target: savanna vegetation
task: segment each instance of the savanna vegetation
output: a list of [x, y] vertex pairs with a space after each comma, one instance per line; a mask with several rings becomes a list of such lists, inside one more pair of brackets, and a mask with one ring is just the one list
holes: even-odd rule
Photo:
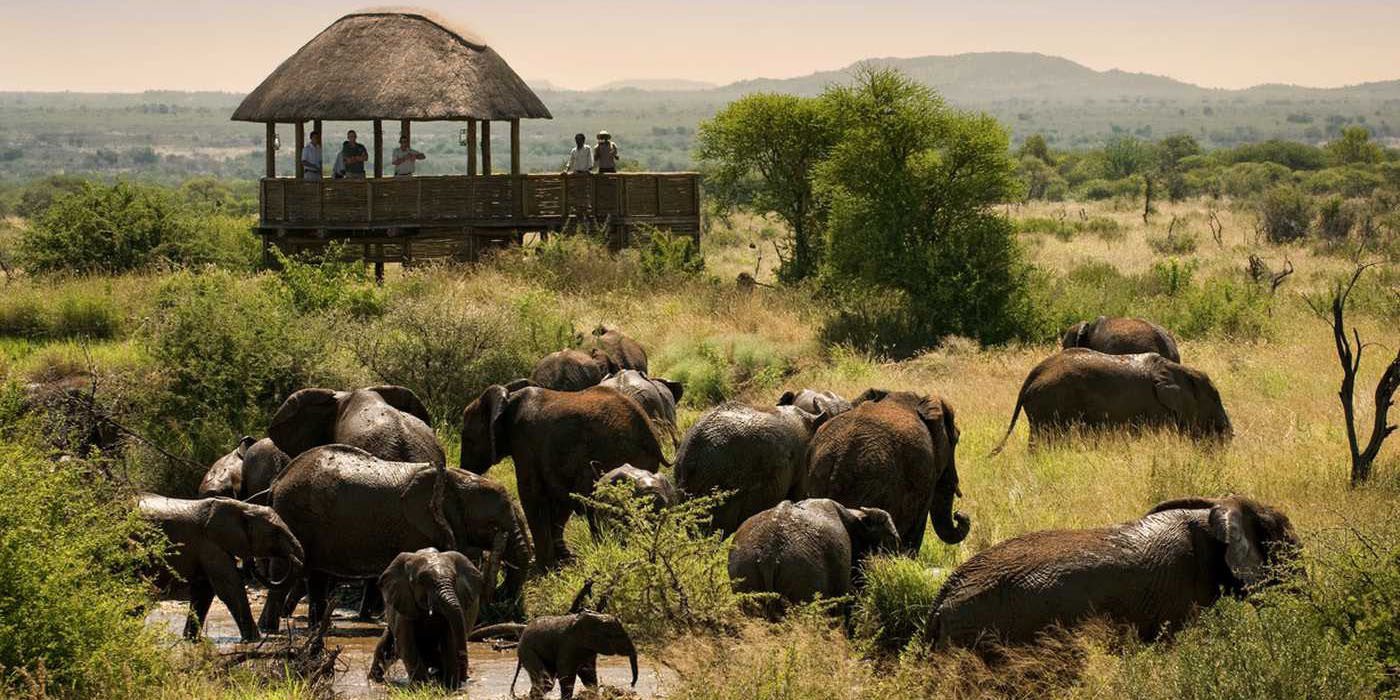
[[[785, 388], [819, 387], [854, 397], [869, 386], [941, 393], [958, 410], [962, 509], [974, 517], [970, 537], [953, 547], [929, 538], [916, 558], [874, 559], [846, 620], [828, 615], [829, 600], [770, 624], [746, 617], [724, 571], [725, 541], [702, 535], [703, 502], [655, 512], [619, 493], [600, 493], [598, 503], [618, 524], [596, 543], [578, 518], [567, 533], [577, 560], [526, 587], [528, 614], [562, 613], [585, 580], [632, 629], [644, 652], [673, 668], [672, 698], [1078, 697], [1382, 697], [1400, 689], [1400, 451], [1387, 442], [1367, 483], [1351, 486], [1333, 336], [1303, 295], [1326, 295], [1363, 260], [1371, 262], [1349, 299], [1347, 321], [1371, 347], [1358, 369], [1358, 425], [1370, 426], [1370, 393], [1400, 324], [1395, 156], [1355, 132], [1328, 149], [1280, 142], [1205, 151], [1184, 138], [1116, 142], [1098, 151], [1062, 151], [1034, 138], [1016, 150], [995, 120], [958, 111], [895, 72], [872, 71], [814, 98], [745, 97], [703, 127], [698, 155], [716, 165], [716, 212], [697, 259], [663, 236], [617, 255], [585, 236], [559, 237], [496, 253], [478, 264], [393, 270], [381, 287], [359, 264], [283, 258], [277, 271], [260, 269], [245, 185], [199, 180], [177, 188], [48, 180], [30, 184], [29, 207], [0, 232], [0, 595], [0, 688], [29, 697], [316, 697], [327, 688], [289, 674], [225, 669], [209, 645], [178, 645], [140, 620], [153, 603], [138, 574], [159, 552], [130, 508], [140, 490], [191, 497], [205, 468], [246, 434], [260, 435], [283, 398], [300, 387], [405, 384], [425, 399], [453, 463], [462, 408], [489, 384], [527, 375], [535, 360], [602, 322], [622, 328], [647, 346], [654, 374], [685, 382], [680, 428], [725, 399], [770, 405]], [[937, 590], [953, 567], [1001, 540], [1038, 529], [1093, 526], [1133, 519], [1169, 497], [1245, 493], [1285, 510], [1303, 537], [1302, 571], [1285, 585], [1217, 605], [1174, 639], [1145, 644], [1104, 624], [1070, 631], [995, 661], [927, 648], [921, 634]], [[1184, 360], [1214, 377], [1236, 428], [1232, 444], [1215, 450], [1170, 433], [1090, 435], [1031, 452], [1021, 429], [1003, 454], [987, 456], [1004, 431], [1025, 372], [1055, 348], [1066, 325], [1100, 315], [1148, 316], [1176, 333]], [[89, 377], [81, 404], [34, 405], [31, 385]], [[740, 159], [767, 141], [759, 120], [792, 138], [773, 159], [782, 169]], [[117, 450], [83, 452], [92, 419], [120, 427]], [[514, 490], [509, 461], [489, 473]], [[773, 286], [734, 284], [741, 272]]]

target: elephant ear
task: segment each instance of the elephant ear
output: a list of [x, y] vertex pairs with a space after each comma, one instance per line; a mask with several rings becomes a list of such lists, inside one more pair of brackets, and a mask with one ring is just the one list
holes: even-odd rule
[[1150, 355], [1150, 370], [1156, 397], [1180, 422], [1190, 418], [1193, 400], [1191, 386], [1183, 386], [1186, 377], [1172, 368], [1165, 359], [1158, 356], [1152, 359]]
[[1163, 356], [1175, 362], [1180, 362], [1180, 353], [1174, 337], [1162, 327], [1156, 324], [1151, 324], [1164, 349]]
[[779, 397], [776, 403], [777, 406], [785, 406], [794, 404], [797, 396], [797, 394], [791, 390], [787, 390]]
[[334, 442], [334, 433], [339, 407], [339, 393], [323, 388], [308, 388], [296, 392], [286, 399], [272, 419], [268, 429], [268, 436], [279, 449], [292, 458], [310, 449]]
[[599, 366], [603, 371], [604, 375], [612, 374], [619, 372], [623, 369], [610, 354], [601, 348], [595, 347], [590, 350], [589, 355]]
[[947, 436], [950, 444], [956, 444], [957, 434], [952, 415], [946, 404], [941, 398], [934, 396], [921, 399], [917, 408], [917, 412], [920, 418], [925, 424], [931, 435], [935, 437], [935, 446], [937, 442], [936, 437], [940, 432]]
[[[461, 467], [480, 474], [502, 459], [508, 450], [505, 427], [501, 420], [511, 393], [504, 386], [494, 385], [489, 387], [471, 404], [463, 411]], [[470, 446], [484, 440], [487, 448], [486, 453], [478, 456], [485, 460], [485, 464], [474, 464]]]
[[245, 458], [247, 452], [257, 441], [250, 436], [244, 435], [235, 450], [236, 457], [241, 460]]
[[1225, 544], [1225, 563], [1234, 577], [1247, 585], [1258, 581], [1264, 574], [1264, 560], [1254, 532], [1256, 528], [1250, 518], [1234, 499], [1222, 500], [1210, 509], [1209, 524], [1211, 535]]
[[1066, 331], [1062, 339], [1062, 348], [1066, 349], [1079, 347], [1086, 328], [1088, 327], [1088, 322], [1081, 321], [1069, 327]]
[[430, 426], [434, 425], [431, 414], [415, 392], [405, 387], [396, 385], [385, 385], [368, 388], [368, 390], [379, 394], [388, 404], [401, 411], [415, 416]]
[[230, 555], [241, 558], [251, 557], [252, 547], [251, 524], [248, 510], [250, 506], [237, 500], [223, 497], [208, 498], [207, 510], [202, 525], [205, 536]]
[[652, 378], [652, 381], [665, 390], [669, 392], [676, 404], [680, 404], [684, 391], [684, 386], [682, 382], [675, 381], [664, 378]]
[[1149, 515], [1174, 510], [1191, 510], [1212, 509], [1221, 502], [1217, 499], [1198, 497], [1188, 497], [1184, 498], [1174, 499], [1161, 502], [1150, 509], [1145, 515]]
[[378, 579], [378, 586], [386, 605], [401, 615], [412, 618], [419, 616], [417, 600], [412, 589], [414, 577], [413, 572], [415, 554], [408, 552], [399, 553]]
[[[464, 587], [470, 593], [474, 600], [480, 600], [484, 591], [484, 576], [481, 570], [465, 555], [456, 551], [445, 551], [439, 555], [453, 566], [459, 587]], [[464, 607], [470, 607], [470, 601], [465, 599], [461, 601]]]
[[886, 390], [873, 388], [869, 388], [863, 392], [852, 401], [852, 406], [854, 407], [866, 402], [878, 402], [884, 399], [890, 393]]

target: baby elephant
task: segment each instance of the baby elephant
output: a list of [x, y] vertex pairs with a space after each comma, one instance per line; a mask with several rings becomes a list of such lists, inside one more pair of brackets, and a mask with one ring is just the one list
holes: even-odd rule
[[[848, 508], [831, 499], [809, 499], [795, 503], [788, 501], [748, 518], [735, 534], [728, 561], [728, 571], [736, 592], [777, 593], [783, 602], [796, 603], [810, 601], [819, 595], [825, 598], [841, 597], [850, 592], [856, 570], [865, 556], [878, 551], [896, 551], [899, 547], [899, 537], [889, 513], [877, 508]], [[767, 613], [771, 620], [783, 608], [782, 602], [768, 607]]]
[[1098, 615], [1133, 627], [1146, 642], [1187, 622], [1198, 608], [1213, 604], [1223, 593], [1239, 595], [1249, 586], [1269, 581], [1270, 567], [1285, 561], [1299, 543], [1286, 515], [1248, 498], [1232, 496], [1220, 499], [1188, 498], [1158, 503], [1143, 519], [1103, 528], [1036, 532], [1004, 541], [972, 557], [950, 576], [937, 597], [927, 634], [939, 645], [979, 646], [1029, 643], [1053, 625], [1070, 626]]
[[584, 610], [570, 615], [538, 617], [530, 621], [521, 633], [517, 650], [518, 661], [510, 692], [511, 697], [515, 697], [514, 687], [521, 668], [525, 669], [531, 681], [530, 700], [539, 700], [552, 690], [556, 679], [559, 683], [561, 700], [572, 698], [576, 677], [588, 688], [597, 688], [596, 658], [599, 654], [628, 656], [630, 662], [632, 677], [631, 685], [635, 687], [638, 675], [638, 655], [633, 642], [620, 621], [614, 616]]
[[1181, 362], [1176, 340], [1161, 326], [1143, 319], [1099, 316], [1096, 320], [1080, 322], [1067, 329], [1062, 340], [1062, 347], [1066, 349], [1077, 347], [1090, 349], [1109, 354], [1131, 354], [1154, 352], [1174, 362]]
[[834, 392], [805, 388], [799, 392], [785, 391], [777, 401], [777, 406], [793, 405], [809, 413], [816, 414], [826, 413], [829, 417], [834, 417], [852, 409], [852, 403]]
[[385, 602], [385, 630], [375, 650], [369, 679], [383, 683], [386, 670], [398, 658], [402, 659], [409, 678], [420, 683], [435, 680], [448, 689], [459, 688], [468, 676], [467, 636], [476, 624], [483, 576], [467, 557], [456, 551], [440, 552], [432, 547], [399, 554], [377, 580]]

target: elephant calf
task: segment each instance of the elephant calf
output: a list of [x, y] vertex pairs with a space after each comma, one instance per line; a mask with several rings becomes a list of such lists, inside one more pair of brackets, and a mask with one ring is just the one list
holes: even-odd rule
[[1053, 625], [1072, 625], [1098, 615], [1133, 626], [1145, 641], [1186, 623], [1198, 608], [1214, 603], [1223, 592], [1234, 595], [1269, 578], [1269, 568], [1282, 562], [1299, 544], [1287, 516], [1252, 499], [1234, 496], [1220, 499], [1190, 498], [1159, 503], [1142, 519], [1105, 528], [1036, 532], [1004, 541], [972, 557], [950, 576], [936, 599], [928, 634], [938, 645], [981, 646], [1000, 643], [1027, 644]]
[[594, 348], [602, 353], [620, 370], [635, 370], [644, 374], [648, 372], [648, 359], [643, 347], [635, 340], [616, 329], [600, 324], [592, 331]]
[[521, 633], [517, 650], [517, 665], [510, 692], [511, 697], [515, 697], [514, 687], [521, 668], [525, 669], [531, 683], [530, 700], [540, 700], [551, 691], [557, 679], [562, 700], [572, 698], [576, 677], [588, 688], [597, 688], [596, 660], [598, 655], [625, 655], [630, 659], [632, 678], [631, 684], [635, 687], [638, 675], [638, 655], [634, 644], [621, 622], [615, 616], [589, 611], [583, 611], [567, 615], [539, 617], [530, 621]]
[[372, 681], [383, 682], [386, 670], [397, 659], [402, 659], [410, 680], [419, 683], [435, 680], [450, 690], [460, 687], [468, 675], [467, 636], [475, 626], [484, 579], [482, 574], [465, 555], [455, 551], [441, 552], [432, 547], [398, 554], [377, 581], [385, 602], [385, 629], [375, 650], [369, 676]]
[[663, 473], [645, 471], [626, 464], [601, 474], [595, 487], [606, 485], [629, 484], [637, 495], [647, 496], [657, 510], [675, 505], [679, 499], [674, 485], [670, 478]]
[[1094, 428], [1141, 428], [1158, 426], [1173, 427], [1194, 437], [1227, 440], [1233, 436], [1231, 423], [1216, 387], [1205, 372], [1177, 363], [1157, 354], [1112, 355], [1074, 347], [1051, 356], [1034, 367], [1021, 387], [1008, 431], [992, 454], [998, 454], [1004, 447], [1023, 408], [1031, 425], [1032, 444], [1075, 426]]
[[201, 497], [220, 496], [244, 500], [269, 488], [273, 480], [291, 460], [268, 438], [255, 441], [250, 437], [245, 436], [234, 450], [218, 460], [210, 467], [200, 484], [198, 492]]
[[244, 641], [256, 641], [260, 635], [251, 612], [237, 558], [249, 563], [256, 558], [278, 559], [288, 563], [286, 579], [269, 583], [280, 585], [299, 574], [303, 567], [304, 553], [302, 546], [282, 519], [270, 508], [226, 498], [209, 498], [194, 500], [168, 498], [152, 494], [143, 494], [138, 502], [141, 515], [158, 527], [172, 545], [165, 559], [166, 570], [156, 580], [164, 586], [172, 585], [169, 574], [174, 573], [189, 583], [191, 616], [183, 633], [191, 640], [199, 636], [213, 598], [216, 594], [232, 615]]
[[[899, 547], [899, 536], [888, 513], [878, 508], [848, 508], [830, 499], [811, 499], [794, 503], [787, 501], [748, 518], [735, 534], [728, 560], [728, 570], [735, 592], [776, 593], [787, 603], [807, 602], [817, 597], [832, 598], [846, 595], [851, 589], [856, 570], [866, 555], [880, 551], [896, 551]], [[769, 618], [776, 617], [780, 604], [769, 607]]]
[[834, 417], [851, 409], [852, 403], [834, 392], [820, 390], [804, 389], [799, 392], [785, 391], [776, 402], [778, 406], [792, 405], [813, 414], [825, 413], [830, 417]]
[[1154, 352], [1174, 362], [1181, 362], [1176, 342], [1172, 335], [1160, 326], [1144, 319], [1100, 316], [1093, 321], [1080, 322], [1067, 329], [1062, 340], [1062, 348], [1086, 348], [1109, 354], [1131, 354]]

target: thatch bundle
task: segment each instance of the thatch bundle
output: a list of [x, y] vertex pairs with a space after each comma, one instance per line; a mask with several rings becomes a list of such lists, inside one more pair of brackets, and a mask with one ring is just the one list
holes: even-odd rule
[[355, 12], [336, 21], [285, 61], [242, 102], [231, 118], [238, 121], [291, 122], [315, 119], [340, 120], [396, 119], [427, 120], [553, 118], [542, 101], [496, 52], [474, 37], [425, 12], [416, 10]]

